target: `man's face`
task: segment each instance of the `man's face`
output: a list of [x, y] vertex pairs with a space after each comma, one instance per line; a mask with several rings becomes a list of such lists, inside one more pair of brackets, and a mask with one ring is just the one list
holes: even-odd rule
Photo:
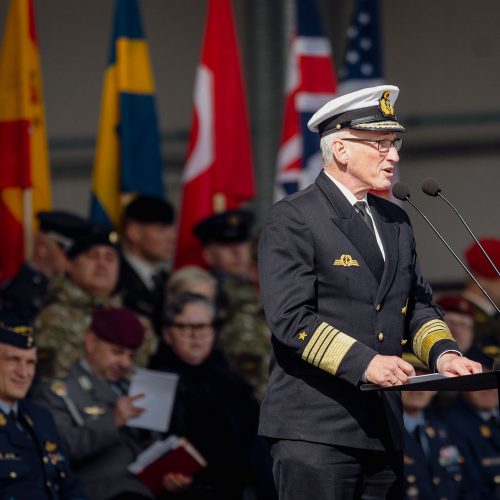
[[37, 357], [36, 352], [36, 348], [24, 349], [5, 344], [0, 344], [0, 400], [12, 405], [16, 401], [23, 399], [26, 395], [32, 383], [35, 373]]
[[437, 392], [431, 391], [401, 391], [403, 406], [406, 413], [412, 414], [418, 414], [428, 406], [432, 400], [436, 393]]
[[244, 241], [235, 243], [224, 243], [214, 242], [207, 245], [203, 251], [203, 255], [206, 261], [213, 270], [233, 276], [242, 277], [246, 277], [249, 275], [252, 261], [251, 250], [251, 241]]
[[444, 316], [444, 320], [447, 324], [461, 352], [467, 352], [473, 344], [474, 336], [474, 322], [473, 318], [467, 315], [452, 311], [447, 311]]
[[176, 238], [174, 225], [170, 225], [158, 223], [141, 223], [130, 221], [125, 231], [135, 250], [144, 260], [153, 264], [171, 259], [173, 254]]
[[119, 261], [117, 251], [110, 247], [103, 245], [93, 246], [70, 261], [68, 269], [68, 274], [74, 283], [87, 292], [99, 296], [107, 297], [112, 293], [116, 286], [119, 273]]
[[210, 311], [204, 303], [191, 303], [186, 305], [182, 313], [178, 315], [174, 318], [174, 325], [164, 329], [163, 336], [165, 341], [179, 358], [186, 363], [192, 365], [198, 365], [204, 362], [208, 357], [213, 349], [215, 338], [214, 329], [212, 325], [213, 318]]
[[85, 336], [85, 354], [87, 361], [97, 375], [110, 382], [116, 382], [126, 377], [133, 365], [135, 351], [131, 349], [114, 344], [101, 339], [92, 332], [88, 331]]
[[33, 259], [35, 262], [47, 276], [52, 277], [65, 272], [67, 268], [68, 262], [66, 255], [60, 245], [49, 236], [42, 232], [38, 232], [35, 237], [33, 249]]
[[496, 388], [494, 389], [479, 391], [463, 392], [464, 396], [467, 401], [475, 408], [481, 411], [491, 411], [497, 409], [499, 405], [498, 392]]
[[344, 166], [343, 175], [339, 179], [353, 194], [362, 193], [364, 194], [370, 190], [385, 190], [390, 189], [395, 167], [399, 160], [399, 156], [395, 147], [390, 147], [389, 151], [379, 151], [377, 142], [360, 142], [345, 140], [349, 138], [358, 139], [380, 140], [384, 139], [393, 140], [398, 136], [392, 132], [380, 132], [349, 130], [347, 136], [340, 136], [338, 141], [341, 141], [346, 149], [347, 160]]

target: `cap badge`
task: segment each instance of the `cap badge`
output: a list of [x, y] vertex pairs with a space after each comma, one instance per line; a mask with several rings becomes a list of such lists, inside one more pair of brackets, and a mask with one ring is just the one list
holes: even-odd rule
[[395, 114], [393, 105], [391, 101], [389, 99], [390, 93], [389, 91], [385, 91], [382, 96], [382, 97], [379, 102], [379, 106], [382, 113], [385, 117], [394, 117]]
[[342, 254], [339, 259], [335, 259], [333, 263], [333, 266], [353, 267], [359, 267], [359, 264], [357, 260], [353, 259], [350, 255], [346, 254]]
[[234, 214], [232, 214], [228, 219], [227, 221], [229, 225], [234, 227], [239, 225], [238, 224], [240, 223], [240, 219], [238, 215]]

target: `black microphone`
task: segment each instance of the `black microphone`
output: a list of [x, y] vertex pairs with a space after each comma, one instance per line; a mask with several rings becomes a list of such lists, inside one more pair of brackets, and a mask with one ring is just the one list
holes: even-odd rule
[[456, 253], [450, 246], [424, 213], [411, 201], [409, 188], [405, 183], [397, 182], [392, 189], [392, 193], [394, 197], [400, 200], [409, 202], [412, 206], [425, 220], [436, 234], [441, 240], [471, 278], [476, 284], [498, 313], [500, 313], [500, 309], [495, 303], [483, 287], [467, 267]]
[[460, 219], [479, 247], [484, 255], [487, 259], [499, 277], [500, 277], [500, 272], [477, 238], [468, 225], [458, 210], [442, 193], [441, 188], [436, 180], [432, 178], [427, 178], [422, 184], [422, 191], [426, 194], [433, 197], [439, 197], [442, 199], [453, 209]]

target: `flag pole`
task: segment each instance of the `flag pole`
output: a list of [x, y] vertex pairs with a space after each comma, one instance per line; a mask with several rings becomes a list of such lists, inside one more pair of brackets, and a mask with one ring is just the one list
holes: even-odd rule
[[34, 238], [33, 229], [33, 194], [31, 188], [23, 189], [23, 222], [24, 244], [24, 259], [27, 260], [31, 258], [33, 253], [33, 242]]

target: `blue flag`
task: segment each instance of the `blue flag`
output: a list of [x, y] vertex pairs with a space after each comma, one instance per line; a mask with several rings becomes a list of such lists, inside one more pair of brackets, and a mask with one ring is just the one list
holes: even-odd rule
[[141, 194], [163, 198], [164, 194], [160, 140], [154, 97], [154, 84], [149, 55], [149, 49], [143, 33], [137, 0], [117, 0], [109, 59], [104, 79], [99, 129], [92, 181], [91, 219], [110, 228], [119, 226], [121, 217], [122, 207], [132, 195]]

